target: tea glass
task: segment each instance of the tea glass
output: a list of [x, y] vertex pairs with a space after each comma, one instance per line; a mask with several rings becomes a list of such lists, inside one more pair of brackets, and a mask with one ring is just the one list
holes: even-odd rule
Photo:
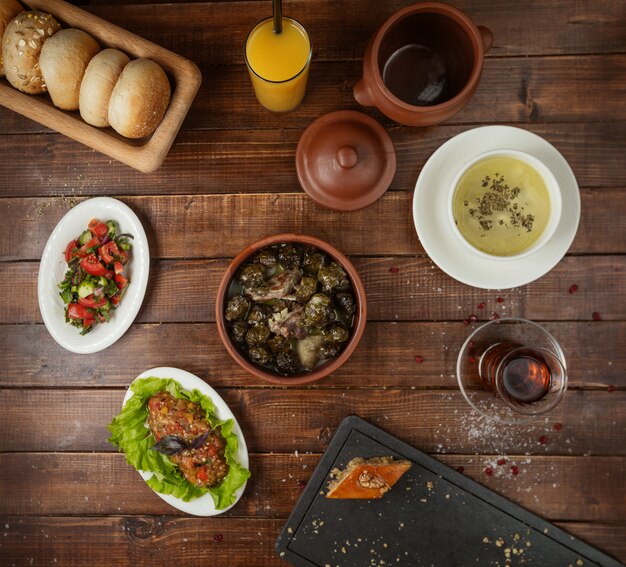
[[[466, 401], [480, 413], [495, 421], [509, 424], [524, 423], [553, 409], [562, 399], [566, 391], [568, 379], [565, 358], [562, 348], [554, 337], [542, 327], [531, 321], [520, 318], [502, 318], [484, 324], [473, 331], [461, 348], [457, 360], [457, 378], [460, 389]], [[546, 387], [545, 395], [534, 401], [521, 401], [508, 395], [502, 380], [504, 368], [512, 358], [529, 352], [537, 357], [544, 363], [549, 373], [549, 382]]]
[[309, 36], [303, 26], [292, 18], [282, 17], [282, 33], [273, 33], [273, 18], [266, 19], [258, 23], [247, 36], [244, 52], [245, 59], [256, 97], [260, 104], [269, 110], [277, 113], [290, 111], [300, 104], [305, 94], [312, 54], [312, 48]]

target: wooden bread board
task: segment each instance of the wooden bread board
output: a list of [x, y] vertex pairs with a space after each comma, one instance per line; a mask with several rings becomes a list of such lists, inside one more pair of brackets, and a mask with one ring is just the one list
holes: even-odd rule
[[138, 140], [128, 139], [118, 134], [111, 128], [96, 128], [84, 122], [78, 112], [63, 111], [55, 107], [47, 94], [33, 96], [21, 92], [11, 86], [5, 78], [0, 79], [0, 104], [41, 124], [57, 131], [98, 151], [145, 173], [154, 171], [162, 164], [178, 132], [199, 88], [202, 79], [200, 71], [196, 64], [187, 59], [61, 0], [21, 0], [25, 7], [51, 13], [65, 28], [74, 27], [89, 33], [98, 41], [103, 49], [107, 47], [119, 49], [133, 58], [148, 58], [159, 64], [167, 74], [172, 86], [172, 97], [168, 108], [160, 124], [149, 138]]

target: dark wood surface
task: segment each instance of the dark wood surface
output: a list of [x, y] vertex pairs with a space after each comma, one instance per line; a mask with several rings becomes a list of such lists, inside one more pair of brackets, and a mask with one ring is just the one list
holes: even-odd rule
[[[496, 35], [477, 94], [462, 112], [442, 126], [424, 129], [400, 127], [372, 109], [362, 109], [385, 124], [396, 146], [399, 167], [389, 192], [372, 207], [353, 213], [336, 213], [319, 207], [300, 191], [294, 168], [295, 147], [305, 127], [315, 118], [334, 109], [359, 109], [351, 94], [369, 36], [406, 1], [306, 0], [285, 3], [284, 11], [303, 22], [314, 41], [314, 58], [306, 99], [296, 111], [275, 117], [257, 105], [240, 55], [248, 28], [268, 13], [269, 1], [163, 3], [113, 0], [83, 0], [85, 9], [194, 60], [202, 70], [204, 82], [164, 167], [146, 176], [0, 107], [0, 273], [3, 283], [0, 315], [0, 565], [213, 566], [220, 567], [281, 565], [272, 544], [339, 422], [348, 414], [360, 415], [482, 483], [622, 561], [626, 560], [626, 191], [626, 8], [621, 0], [531, 2], [463, 0], [453, 3]], [[412, 227], [411, 198], [417, 175], [432, 152], [450, 137], [480, 124], [514, 124], [547, 138], [568, 159], [580, 184], [583, 211], [579, 231], [567, 256], [549, 274], [527, 286], [505, 291], [483, 291], [460, 284], [441, 272], [426, 255]], [[293, 230], [321, 237], [351, 256], [363, 279], [368, 297], [369, 321], [363, 340], [351, 360], [333, 375], [312, 387], [274, 388], [244, 373], [228, 356], [216, 335], [214, 303], [218, 282], [230, 259], [248, 244], [267, 234]], [[106, 424], [119, 409], [126, 386], [138, 373], [155, 366], [174, 366], [189, 370], [216, 387], [235, 413], [245, 433], [251, 455], [252, 478], [240, 503], [225, 515], [207, 520], [183, 515], [160, 500], [107, 442]], [[55, 343], [41, 322], [36, 295], [37, 264], [48, 236], [62, 215], [80, 199], [114, 194], [138, 212], [148, 235], [153, 260], [147, 295], [137, 320], [122, 340], [103, 352], [83, 356], [68, 354]], [[461, 322], [472, 313], [485, 322], [493, 312], [538, 320], [561, 340], [571, 373], [569, 394], [553, 414], [526, 427], [496, 428], [473, 414], [458, 391], [454, 374], [456, 354], [469, 329]], [[521, 473], [486, 475], [484, 469], [502, 456]]]

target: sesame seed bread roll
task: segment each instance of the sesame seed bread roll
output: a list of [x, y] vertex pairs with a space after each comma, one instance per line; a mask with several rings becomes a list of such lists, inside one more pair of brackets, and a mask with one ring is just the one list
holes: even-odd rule
[[39, 94], [46, 91], [46, 86], [43, 80], [39, 64], [39, 58], [41, 50], [46, 41], [62, 27], [50, 14], [38, 11], [22, 12], [12, 19], [6, 27], [2, 43], [2, 52], [6, 77], [10, 84], [21, 91], [30, 94]]
[[77, 110], [79, 106], [79, 95], [81, 82], [89, 61], [100, 51], [100, 47], [92, 36], [81, 30], [71, 28], [59, 31], [45, 43], [41, 51], [39, 62], [43, 78], [54, 105], [64, 110]]
[[109, 127], [108, 114], [108, 107], [111, 94], [125, 66], [130, 62], [130, 58], [121, 51], [114, 49], [104, 49], [89, 62], [80, 87], [79, 106], [81, 116], [85, 122], [94, 126], [101, 127]]
[[[23, 8], [17, 0], [0, 0], [0, 41], [1, 41], [6, 27], [10, 20], [24, 10]], [[0, 45], [0, 78], [4, 76], [4, 70], [2, 53], [2, 49]]]
[[120, 134], [129, 138], [142, 138], [151, 134], [161, 121], [170, 101], [170, 85], [164, 70], [156, 63], [147, 59], [136, 59], [127, 64], [112, 92], [108, 110], [108, 119], [111, 126]]

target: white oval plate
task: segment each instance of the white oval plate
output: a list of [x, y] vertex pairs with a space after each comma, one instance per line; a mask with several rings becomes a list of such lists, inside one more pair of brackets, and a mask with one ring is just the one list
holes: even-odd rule
[[[128, 329], [138, 313], [144, 298], [148, 280], [150, 261], [148, 242], [144, 229], [135, 213], [125, 204], [115, 199], [106, 197], [98, 197], [82, 202], [71, 209], [59, 222], [48, 239], [41, 259], [38, 277], [38, 298], [41, 315], [48, 330], [57, 343], [69, 351], [80, 354], [89, 354], [105, 349], [118, 340]], [[120, 232], [133, 234], [132, 249], [128, 266], [128, 274], [130, 282], [118, 307], [113, 311], [110, 322], [95, 325], [94, 329], [82, 337], [77, 328], [65, 322], [65, 305], [59, 294], [58, 284], [63, 280], [67, 269], [64, 254], [67, 244], [83, 232], [93, 217], [105, 222], [110, 219], [116, 221]]]
[[[211, 399], [215, 407], [217, 417], [221, 420], [234, 419], [233, 431], [239, 440], [238, 446], [237, 461], [248, 470], [249, 466], [249, 459], [246, 442], [239, 425], [231, 410], [217, 392], [205, 382], [195, 375], [180, 369], [169, 367], [158, 367], [146, 371], [139, 375], [133, 382], [140, 379], [150, 377], [165, 378], [172, 378], [181, 385], [183, 389], [189, 391], [196, 389]], [[161, 498], [170, 505], [186, 513], [198, 516], [213, 516], [221, 514], [235, 506], [243, 494], [247, 482], [237, 490], [235, 501], [227, 508], [216, 511], [213, 499], [209, 493], [188, 502], [176, 497], [154, 492]], [[138, 470], [139, 473], [145, 481], [152, 477], [154, 473]], [[134, 395], [129, 386], [124, 398], [122, 406]]]
[[[466, 131], [450, 139], [436, 150], [424, 166], [417, 180], [413, 200], [413, 219], [418, 236], [429, 257], [448, 275], [465, 284], [484, 289], [505, 289], [525, 285], [545, 275], [563, 258], [575, 237], [580, 219], [580, 195], [576, 179], [568, 163], [555, 147], [536, 134], [517, 128], [506, 126], [485, 126]], [[522, 258], [515, 260], [490, 260], [468, 250], [449, 227], [447, 191], [458, 170], [482, 153], [503, 148], [523, 151], [539, 159], [552, 171], [560, 186], [562, 194], [562, 210], [561, 219], [552, 238], [540, 249]]]

